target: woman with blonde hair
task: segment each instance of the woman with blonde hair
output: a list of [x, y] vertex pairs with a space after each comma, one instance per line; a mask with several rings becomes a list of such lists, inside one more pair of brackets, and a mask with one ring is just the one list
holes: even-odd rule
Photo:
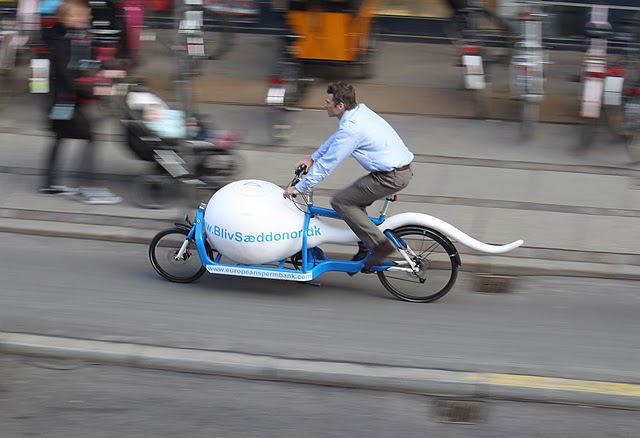
[[45, 37], [50, 50], [50, 88], [49, 117], [55, 137], [47, 155], [47, 167], [44, 184], [39, 191], [44, 194], [66, 194], [88, 204], [112, 204], [120, 202], [121, 198], [104, 187], [81, 187], [77, 189], [58, 184], [56, 180], [56, 162], [58, 158], [60, 145], [63, 139], [78, 139], [87, 141], [86, 152], [80, 172], [85, 175], [94, 175], [93, 163], [94, 141], [92, 136], [90, 119], [86, 113], [86, 104], [92, 97], [92, 87], [81, 86], [81, 78], [87, 74], [82, 65], [92, 59], [91, 44], [86, 32], [91, 20], [91, 10], [86, 0], [65, 0], [57, 9], [57, 22]]

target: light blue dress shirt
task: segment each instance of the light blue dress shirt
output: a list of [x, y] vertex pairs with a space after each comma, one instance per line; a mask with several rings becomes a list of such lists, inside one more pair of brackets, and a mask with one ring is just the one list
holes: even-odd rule
[[413, 160], [414, 156], [393, 128], [381, 117], [363, 104], [359, 104], [352, 110], [346, 111], [341, 119], [337, 130], [311, 157], [314, 163], [309, 172], [295, 187], [300, 192], [305, 192], [323, 180], [346, 158], [351, 154], [368, 172], [389, 171], [407, 165]]

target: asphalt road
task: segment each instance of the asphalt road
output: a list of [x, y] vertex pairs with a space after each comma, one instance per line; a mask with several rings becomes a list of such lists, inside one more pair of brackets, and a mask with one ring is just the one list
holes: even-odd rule
[[145, 437], [163, 438], [188, 437], [260, 438], [303, 437], [369, 437], [373, 438], [402, 437], [513, 437], [524, 438], [560, 436], [570, 438], [628, 438], [636, 436], [640, 421], [637, 412], [597, 408], [510, 402], [476, 402], [477, 414], [467, 418], [471, 424], [445, 423], [441, 403], [449, 401], [443, 399], [385, 392], [285, 383], [264, 382], [89, 364], [79, 362], [23, 357], [0, 356], [0, 419], [3, 438], [34, 437], [60, 438]]
[[570, 278], [532, 277], [520, 278], [511, 294], [483, 294], [472, 292], [471, 277], [463, 275], [452, 292], [436, 304], [416, 305], [396, 301], [385, 291], [375, 276], [326, 274], [320, 278], [321, 287], [277, 281], [206, 275], [195, 284], [178, 285], [164, 281], [150, 267], [144, 245], [22, 236], [3, 234], [0, 246], [0, 302], [0, 331], [75, 337], [280, 355], [290, 357], [367, 362], [469, 371], [532, 373], [539, 375], [640, 382], [637, 367], [640, 351], [636, 338], [640, 325], [637, 315], [640, 293], [635, 282]]

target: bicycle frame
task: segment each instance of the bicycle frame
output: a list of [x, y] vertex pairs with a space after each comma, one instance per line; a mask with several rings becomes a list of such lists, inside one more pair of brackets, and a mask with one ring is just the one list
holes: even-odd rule
[[[317, 216], [341, 219], [340, 215], [334, 210], [312, 205], [312, 193], [309, 199], [303, 225], [301, 257], [300, 269], [292, 269], [284, 267], [287, 259], [280, 260], [277, 267], [270, 267], [261, 265], [253, 266], [225, 263], [221, 262], [222, 255], [218, 254], [213, 260], [208, 256], [205, 245], [206, 236], [204, 216], [206, 205], [202, 203], [196, 213], [194, 224], [180, 251], [176, 255], [176, 260], [182, 256], [190, 239], [195, 240], [202, 265], [206, 267], [208, 272], [216, 274], [262, 278], [270, 278], [295, 281], [309, 281], [328, 271], [352, 273], [361, 271], [364, 266], [364, 260], [355, 261], [334, 259], [329, 259], [319, 247], [308, 248], [308, 235], [309, 225], [312, 217]], [[379, 216], [370, 218], [377, 226], [384, 222], [388, 206], [395, 198], [388, 197], [385, 202]], [[385, 266], [371, 267], [372, 272], [389, 269], [406, 269], [408, 268]], [[403, 246], [389, 233], [385, 234], [399, 247]], [[412, 263], [405, 253], [404, 257], [411, 268]]]
[[[248, 179], [228, 184], [213, 195], [208, 204], [200, 204], [193, 223], [176, 223], [174, 227], [160, 231], [149, 244], [149, 258], [154, 269], [167, 280], [179, 283], [193, 282], [207, 272], [214, 274], [307, 282], [326, 272], [375, 273], [382, 284], [391, 294], [404, 301], [425, 303], [434, 301], [445, 295], [454, 285], [461, 261], [453, 240], [481, 252], [496, 254], [505, 253], [521, 246], [524, 242], [519, 240], [503, 245], [486, 244], [475, 239], [440, 219], [420, 213], [403, 213], [386, 218], [387, 207], [396, 199], [395, 195], [387, 197], [378, 217], [368, 217], [393, 244], [395, 248], [385, 261], [379, 261], [377, 266], [367, 266], [370, 255], [358, 260], [328, 257], [319, 246], [327, 244], [355, 244], [359, 239], [351, 229], [329, 225], [320, 218], [342, 219], [336, 210], [313, 206], [313, 191], [302, 194], [305, 208], [300, 207], [303, 203], [285, 199], [281, 187], [267, 181]], [[301, 165], [290, 185], [296, 184], [305, 168]], [[189, 261], [196, 250], [199, 256]], [[293, 268], [284, 267], [288, 262]]]
[[[300, 266], [293, 269], [284, 266], [295, 254], [290, 254], [276, 262], [277, 266], [234, 263], [226, 263], [221, 260], [225, 255], [219, 252], [213, 259], [208, 253], [207, 246], [212, 244], [207, 239], [207, 226], [205, 216], [206, 204], [201, 204], [197, 210], [195, 219], [181, 248], [174, 256], [175, 260], [181, 260], [190, 242], [195, 241], [201, 263], [209, 273], [216, 274], [297, 281], [309, 281], [328, 271], [352, 273], [360, 272], [364, 266], [364, 260], [354, 261], [328, 258], [318, 244], [310, 246], [309, 239], [312, 217], [326, 217], [336, 219], [341, 219], [340, 215], [334, 210], [313, 205], [313, 195], [310, 191], [300, 234], [301, 239]], [[396, 245], [398, 254], [394, 261], [385, 262], [383, 265], [370, 267], [370, 272], [376, 272], [389, 270], [411, 272], [416, 269], [413, 259], [416, 255], [406, 242], [395, 238], [392, 231], [399, 228], [408, 226], [423, 227], [447, 240], [451, 238], [471, 248], [481, 252], [497, 254], [508, 252], [522, 245], [523, 241], [519, 240], [503, 245], [492, 245], [480, 242], [449, 224], [432, 216], [419, 213], [403, 213], [386, 218], [386, 214], [390, 203], [395, 200], [395, 195], [386, 199], [378, 217], [370, 217], [373, 223], [380, 227], [388, 238]], [[355, 243], [358, 239], [352, 231], [341, 229], [342, 233], [329, 239], [324, 243]], [[460, 265], [460, 258], [452, 243], [450, 256]]]

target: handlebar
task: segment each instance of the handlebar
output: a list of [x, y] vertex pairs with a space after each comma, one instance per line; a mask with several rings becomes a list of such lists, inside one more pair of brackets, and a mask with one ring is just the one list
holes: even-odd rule
[[302, 164], [302, 165], [296, 168], [295, 171], [295, 176], [298, 178], [302, 177], [300, 176], [307, 173], [307, 166], [304, 164]]
[[[294, 186], [302, 179], [302, 175], [306, 173], [307, 169], [306, 165], [303, 164], [295, 169], [294, 173], [294, 177], [288, 185], [288, 187]], [[295, 198], [295, 195], [291, 196]]]
[[302, 178], [302, 175], [306, 173], [307, 167], [303, 164], [295, 169], [294, 173], [294, 177], [290, 183], [289, 186], [293, 186], [297, 184]]

